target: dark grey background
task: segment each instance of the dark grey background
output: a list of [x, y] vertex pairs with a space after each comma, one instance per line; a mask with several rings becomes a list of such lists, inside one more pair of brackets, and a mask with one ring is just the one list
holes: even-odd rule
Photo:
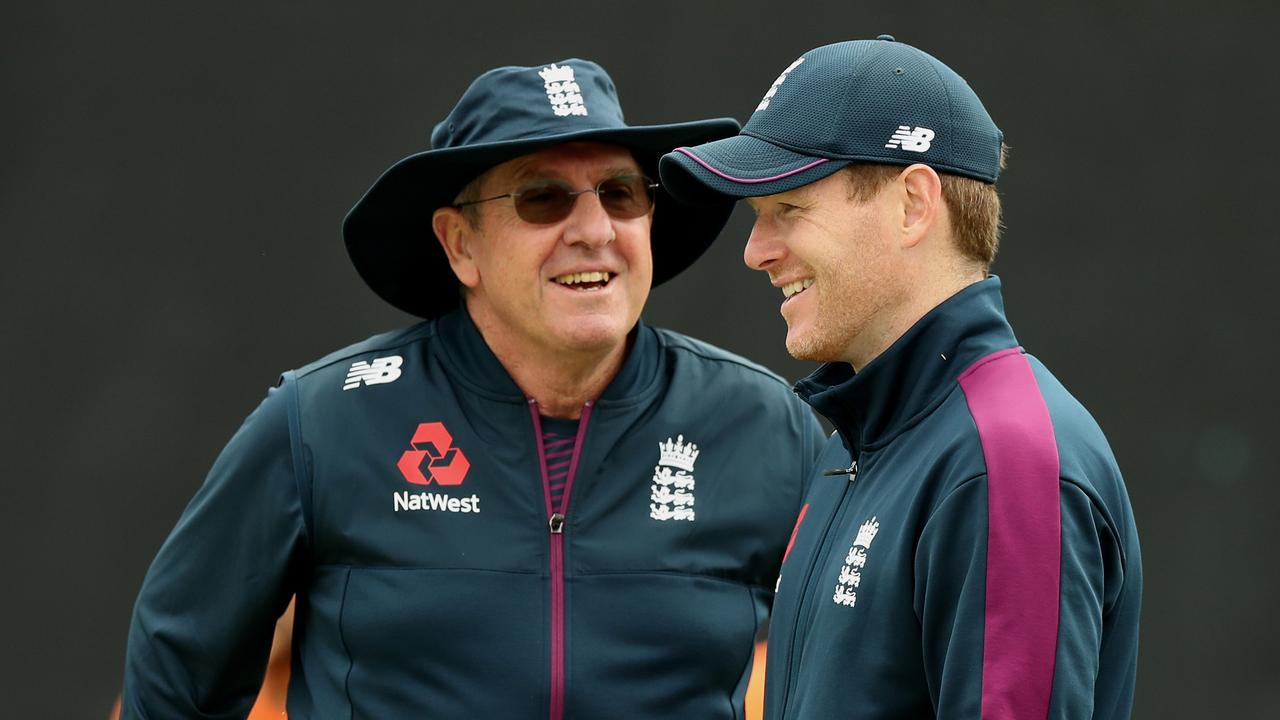
[[[1023, 344], [1047, 363], [1101, 421], [1125, 470], [1142, 535], [1147, 580], [1136, 718], [1276, 717], [1280, 691], [1275, 472], [1266, 470], [1265, 449], [1276, 437], [1277, 234], [1274, 225], [1278, 65], [1267, 48], [1278, 17], [1273, 5], [1220, 2], [1189, 6], [1144, 0], [1113, 4], [772, 2], [344, 3], [8, 3], [0, 13], [0, 219], [4, 381], [0, 386], [4, 476], [0, 517], [4, 637], [0, 671], [5, 717], [101, 717], [117, 691], [130, 606], [146, 567], [216, 453], [280, 371], [410, 319], [380, 303], [349, 268], [337, 231], [344, 212], [389, 163], [417, 148], [475, 75], [493, 66], [587, 56], [612, 71], [632, 123], [730, 115], [743, 120], [783, 67], [816, 45], [888, 32], [941, 56], [975, 86], [1014, 149], [1003, 185], [1008, 231], [995, 271], [1004, 277], [1009, 312]], [[750, 220], [741, 209], [715, 248], [688, 273], [654, 293], [646, 317], [747, 354], [793, 380], [811, 369], [785, 357], [778, 293], [739, 262]]]

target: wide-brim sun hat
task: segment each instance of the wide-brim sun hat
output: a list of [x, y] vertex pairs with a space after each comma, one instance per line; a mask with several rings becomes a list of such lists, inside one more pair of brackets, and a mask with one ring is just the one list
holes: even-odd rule
[[[733, 118], [722, 118], [658, 125], [630, 126], [625, 123], [614, 83], [599, 64], [576, 58], [540, 66], [496, 68], [478, 77], [446, 118], [432, 129], [431, 149], [405, 157], [383, 173], [349, 212], [342, 225], [348, 254], [361, 277], [380, 297], [401, 310], [431, 320], [457, 307], [460, 286], [432, 229], [431, 218], [436, 209], [452, 204], [458, 192], [469, 182], [498, 164], [563, 143], [586, 141], [615, 144], [629, 149], [645, 174], [657, 180], [659, 157], [679, 146], [704, 143], [734, 135], [740, 126]], [[732, 202], [690, 205], [657, 188], [651, 238], [654, 287], [676, 276], [701, 256], [719, 234], [732, 211]]]
[[660, 177], [669, 192], [686, 201], [716, 204], [725, 199], [779, 194], [815, 182], [854, 162], [898, 165], [925, 164], [937, 170], [993, 184], [999, 176], [1002, 135], [974, 91], [960, 75], [924, 51], [881, 34], [877, 39], [841, 42], [812, 49], [785, 68], [765, 94], [739, 135], [698, 145], [678, 147], [660, 161]]

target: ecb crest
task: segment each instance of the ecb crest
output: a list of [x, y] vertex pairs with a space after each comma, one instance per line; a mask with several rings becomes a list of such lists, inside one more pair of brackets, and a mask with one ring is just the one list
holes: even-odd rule
[[695, 489], [694, 464], [700, 452], [696, 444], [684, 442], [683, 435], [678, 435], [676, 439], [658, 443], [659, 453], [659, 463], [654, 470], [651, 489], [650, 518], [661, 521], [695, 521]]
[[873, 517], [860, 526], [858, 533], [846, 556], [837, 581], [832, 599], [835, 604], [853, 608], [857, 601], [857, 594], [862, 582], [862, 572], [867, 563], [869, 549], [880, 527], [877, 517]]

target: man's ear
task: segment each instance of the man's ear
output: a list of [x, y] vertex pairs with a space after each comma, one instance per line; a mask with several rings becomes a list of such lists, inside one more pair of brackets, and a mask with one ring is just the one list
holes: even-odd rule
[[903, 170], [899, 177], [902, 189], [902, 202], [901, 227], [903, 247], [913, 247], [921, 241], [941, 218], [946, 217], [942, 211], [941, 184], [938, 174], [930, 167], [920, 164], [914, 164]]
[[441, 207], [432, 214], [432, 228], [436, 238], [442, 247], [455, 274], [465, 287], [474, 288], [479, 282], [479, 271], [471, 252], [471, 243], [476, 231], [460, 209], [452, 207]]

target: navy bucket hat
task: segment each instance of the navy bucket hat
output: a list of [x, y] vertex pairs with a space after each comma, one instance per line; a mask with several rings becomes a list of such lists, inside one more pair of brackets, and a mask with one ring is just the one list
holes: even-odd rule
[[[662, 125], [628, 126], [624, 120], [614, 83], [599, 64], [579, 59], [569, 59], [543, 66], [498, 68], [481, 75], [468, 88], [451, 112], [431, 133], [431, 149], [405, 157], [383, 173], [347, 215], [343, 223], [343, 235], [350, 258], [362, 278], [379, 296], [401, 310], [429, 319], [443, 315], [458, 305], [459, 285], [431, 228], [434, 210], [451, 204], [459, 191], [472, 180], [498, 164], [569, 141], [595, 141], [628, 147], [645, 173], [657, 179], [659, 157], [677, 146], [702, 143], [733, 135], [740, 128], [736, 120], [723, 118]], [[709, 208], [689, 206], [658, 187], [651, 235], [654, 286], [672, 278], [693, 263], [713, 243], [732, 211], [731, 200]]]
[[823, 46], [807, 52], [784, 70], [767, 92], [738, 136], [691, 147], [681, 147], [661, 158], [660, 177], [669, 192], [687, 201], [713, 203], [726, 199], [782, 193], [821, 179], [856, 161], [908, 166], [919, 162], [937, 170], [992, 183], [998, 178], [1002, 135], [973, 90], [956, 72], [925, 52], [881, 34], [876, 40], [849, 41]]

